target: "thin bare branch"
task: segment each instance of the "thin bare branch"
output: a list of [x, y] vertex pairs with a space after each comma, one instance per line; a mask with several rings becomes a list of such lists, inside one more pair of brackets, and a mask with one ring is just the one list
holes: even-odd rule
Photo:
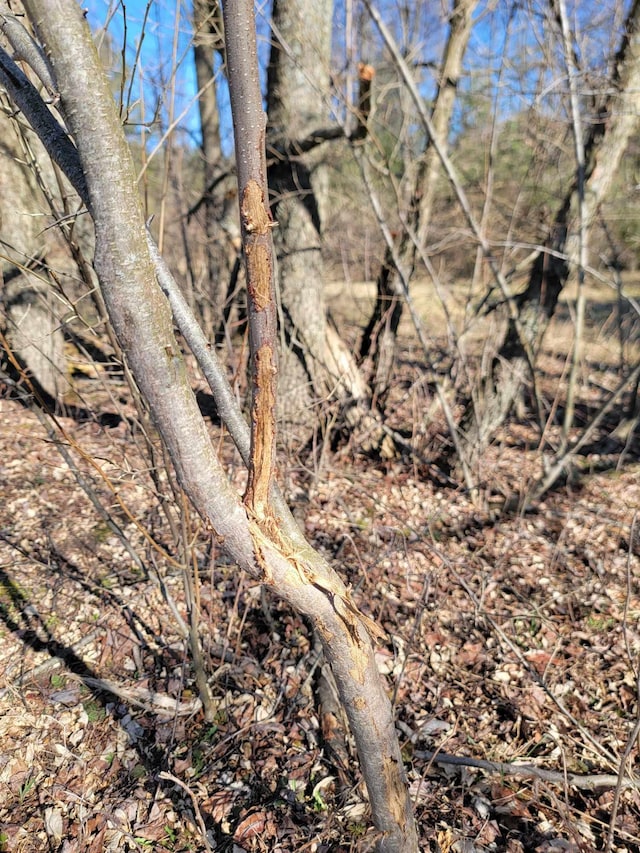
[[470, 757], [453, 755], [437, 751], [419, 750], [414, 752], [415, 757], [439, 764], [477, 768], [484, 771], [505, 776], [516, 776], [535, 779], [576, 789], [593, 791], [604, 788], [611, 788], [620, 784], [623, 789], [640, 789], [640, 780], [629, 777], [621, 777], [611, 774], [579, 774], [561, 771], [552, 771], [529, 764], [520, 764], [479, 759]]
[[419, 118], [430, 139], [430, 143], [437, 156], [454, 191], [465, 218], [486, 259], [487, 263], [508, 307], [510, 318], [518, 332], [519, 340], [526, 358], [531, 377], [534, 377], [533, 356], [530, 344], [521, 330], [516, 303], [511, 293], [509, 286], [494, 257], [491, 248], [473, 212], [469, 201], [455, 169], [439, 137], [411, 71], [396, 42], [377, 9], [370, 0], [362, 0], [365, 5], [397, 67], [416, 107]]

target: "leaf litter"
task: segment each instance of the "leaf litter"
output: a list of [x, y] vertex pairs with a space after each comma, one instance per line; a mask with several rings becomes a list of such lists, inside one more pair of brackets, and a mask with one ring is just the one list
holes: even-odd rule
[[[205, 530], [194, 528], [200, 580], [200, 631], [216, 710], [211, 724], [202, 716], [184, 633], [186, 614], [180, 569], [168, 558], [170, 537], [158, 507], [154, 487], [127, 430], [61, 418], [74, 443], [99, 461], [129, 512], [124, 513], [104, 481], [94, 477], [95, 490], [141, 560], [142, 569], [95, 509], [35, 417], [15, 400], [0, 398], [0, 851], [35, 851], [365, 851], [374, 843], [366, 797], [347, 735], [347, 759], [330, 750], [329, 729], [315, 698], [320, 653], [304, 622], [216, 553]], [[490, 498], [518, 490], [537, 470], [539, 458], [525, 425], [513, 424], [482, 460], [489, 509], [479, 509], [464, 492], [443, 487], [419, 461], [404, 458], [377, 465], [350, 446], [331, 457], [317, 477], [293, 463], [281, 475], [292, 495], [303, 493], [305, 531], [351, 584], [357, 602], [389, 635], [376, 653], [393, 701], [424, 851], [552, 852], [605, 850], [614, 803], [616, 775], [636, 780], [637, 744], [628, 742], [638, 718], [639, 589], [635, 510], [640, 504], [637, 447], [620, 470], [600, 452], [585, 459], [594, 471], [556, 489], [527, 514], [495, 513]], [[611, 849], [623, 853], [640, 847], [640, 789], [630, 783], [620, 788]], [[464, 757], [555, 772], [555, 778], [504, 772], [454, 762]], [[407, 424], [416, 408], [410, 378], [399, 386], [394, 428]], [[606, 775], [608, 783], [589, 789], [571, 780]], [[332, 715], [329, 727], [341, 729], [343, 721]]]

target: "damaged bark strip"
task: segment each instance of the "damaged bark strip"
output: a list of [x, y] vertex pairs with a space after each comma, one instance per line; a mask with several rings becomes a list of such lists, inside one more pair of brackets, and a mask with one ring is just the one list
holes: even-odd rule
[[[343, 581], [310, 545], [294, 543], [282, 530], [280, 520], [272, 507], [270, 494], [274, 476], [276, 377], [276, 342], [275, 267], [266, 177], [265, 132], [266, 124], [259, 81], [253, 0], [225, 0], [223, 7], [229, 85], [234, 131], [242, 234], [247, 274], [252, 377], [251, 454], [247, 489], [244, 497], [256, 565], [262, 572], [262, 580], [292, 601], [300, 612], [307, 613], [322, 641], [354, 738], [370, 800], [373, 820], [379, 833], [375, 849], [382, 853], [418, 853], [417, 833], [393, 717], [393, 712], [377, 668], [370, 638], [383, 635], [378, 626], [359, 611]], [[307, 599], [316, 600], [319, 592], [323, 605], [311, 614], [306, 608]], [[273, 569], [283, 562], [285, 582], [278, 579]]]
[[269, 211], [265, 148], [266, 116], [262, 107], [258, 67], [253, 4], [242, 2], [225, 2], [223, 8], [229, 84], [233, 118], [240, 207], [241, 230], [246, 269], [252, 392], [251, 419], [251, 448], [247, 486], [244, 501], [248, 511], [258, 523], [269, 520], [274, 515], [270, 505], [270, 496], [275, 467], [277, 376], [277, 316], [275, 298], [274, 253], [271, 230], [274, 224]]
[[262, 177], [262, 186], [251, 177], [244, 188], [240, 187], [241, 202], [240, 209], [247, 281], [252, 393], [251, 422], [251, 447], [248, 482], [244, 500], [247, 507], [258, 521], [273, 514], [270, 505], [270, 493], [275, 470], [277, 375], [276, 324], [273, 248], [270, 228], [273, 224], [265, 200], [266, 172]]
[[253, 393], [251, 419], [251, 454], [248, 485], [245, 495], [245, 503], [259, 521], [272, 514], [270, 503], [270, 493], [275, 465], [275, 419], [274, 414], [276, 401], [275, 390], [276, 377], [275, 354], [271, 346], [265, 342], [253, 356]]

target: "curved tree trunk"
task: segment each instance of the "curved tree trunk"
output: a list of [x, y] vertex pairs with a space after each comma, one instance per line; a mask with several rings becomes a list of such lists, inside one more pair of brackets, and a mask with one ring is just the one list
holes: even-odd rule
[[[398, 330], [404, 303], [404, 289], [411, 280], [416, 264], [417, 247], [424, 247], [430, 226], [433, 203], [440, 162], [431, 140], [427, 139], [425, 151], [417, 165], [412, 179], [405, 220], [406, 226], [401, 232], [393, 249], [387, 247], [377, 279], [377, 296], [375, 305], [362, 339], [360, 350], [360, 358], [371, 357], [374, 365], [373, 391], [377, 404], [382, 406], [391, 385]], [[439, 74], [438, 90], [431, 118], [437, 140], [445, 148], [462, 67], [462, 62], [472, 28], [472, 17], [479, 0], [453, 0], [450, 16], [450, 30]]]
[[330, 86], [329, 72], [333, 0], [273, 0], [273, 39], [268, 74], [268, 110], [267, 147], [272, 211], [278, 226], [273, 229], [279, 269], [282, 344], [280, 394], [280, 414], [286, 423], [308, 432], [317, 424], [318, 405], [330, 397], [350, 406], [368, 400], [369, 390], [359, 372], [352, 354], [327, 321], [324, 293], [325, 269], [321, 251], [323, 222], [327, 215], [327, 178], [322, 145], [304, 153], [305, 141], [327, 123]]
[[[358, 610], [340, 577], [303, 539], [290, 514], [275, 500], [276, 526], [263, 525], [254, 496], [243, 502], [226, 476], [192, 392], [167, 301], [158, 285], [148, 244], [143, 213], [137, 193], [134, 168], [113, 100], [82, 11], [75, 0], [28, 0], [24, 4], [52, 63], [56, 84], [78, 152], [65, 145], [64, 157], [80, 194], [86, 200], [96, 228], [95, 266], [113, 327], [170, 455], [180, 484], [232, 559], [243, 569], [266, 584], [311, 621], [323, 642], [357, 745], [379, 838], [378, 851], [417, 853], [418, 843], [391, 707], [375, 663], [371, 639], [380, 630]], [[54, 144], [59, 134], [48, 111], [30, 111], [24, 99], [33, 95], [9, 57], [0, 55], [9, 73], [0, 75], [22, 108], [41, 121], [43, 137]], [[225, 5], [228, 33], [235, 16], [237, 49], [255, 51], [252, 1], [230, 0]], [[269, 231], [252, 189], [240, 208], [246, 233]], [[262, 266], [262, 250], [247, 261]], [[257, 64], [252, 79], [257, 86]]]
[[595, 220], [599, 207], [608, 194], [629, 141], [640, 127], [640, 0], [635, 0], [626, 20], [625, 34], [616, 58], [608, 96], [596, 120], [589, 125], [585, 143], [584, 198], [580, 217], [581, 194], [580, 181], [576, 178], [556, 215], [544, 247], [532, 261], [527, 288], [517, 299], [518, 329], [512, 317], [508, 320], [504, 336], [488, 375], [482, 378], [479, 399], [475, 401], [474, 412], [468, 411], [466, 417], [466, 439], [471, 459], [477, 459], [501, 426], [530, 377], [529, 361], [522, 347], [525, 341], [534, 355], [538, 352], [562, 291], [572, 271], [579, 262], [580, 242], [579, 238], [580, 220], [587, 233]]

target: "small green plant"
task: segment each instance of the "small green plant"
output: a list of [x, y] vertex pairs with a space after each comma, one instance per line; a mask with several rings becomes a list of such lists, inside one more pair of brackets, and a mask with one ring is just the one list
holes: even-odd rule
[[218, 731], [218, 726], [214, 723], [208, 726], [202, 737], [202, 742], [209, 744], [213, 742]]
[[363, 836], [366, 832], [366, 825], [360, 822], [357, 822], [350, 825], [349, 829], [352, 836], [359, 838]]
[[60, 617], [56, 614], [50, 614], [45, 620], [45, 626], [47, 630], [51, 631], [57, 627], [60, 623]]
[[134, 779], [139, 780], [144, 778], [147, 774], [147, 769], [141, 764], [136, 764], [131, 771], [131, 775]]
[[304, 785], [302, 781], [294, 779], [289, 779], [287, 783], [287, 788], [294, 793], [296, 800], [301, 803], [304, 802]]
[[175, 829], [168, 825], [164, 827], [164, 831], [167, 842], [174, 846], [177, 839], [177, 835]]
[[100, 522], [95, 525], [92, 532], [95, 539], [99, 544], [103, 544], [107, 541], [109, 537], [113, 535], [113, 532], [109, 526], [106, 522]]
[[53, 688], [58, 689], [62, 689], [66, 684], [66, 676], [59, 674], [53, 674], [51, 677], [50, 682]]
[[611, 616], [591, 614], [587, 618], [587, 627], [592, 630], [598, 632], [605, 632], [610, 630], [615, 624], [615, 619]]
[[205, 761], [203, 751], [197, 747], [192, 750], [192, 767], [195, 774], [198, 775], [201, 773], [205, 765]]
[[18, 791], [19, 801], [21, 805], [28, 796], [35, 786], [35, 779], [32, 777], [24, 781], [20, 787]]
[[313, 802], [313, 807], [314, 811], [319, 812], [323, 812], [327, 810], [327, 805], [321, 792], [317, 788], [312, 792]]
[[88, 721], [93, 723], [98, 722], [104, 719], [106, 715], [106, 712], [103, 706], [98, 702], [94, 700], [89, 700], [83, 703], [83, 707], [87, 716]]

